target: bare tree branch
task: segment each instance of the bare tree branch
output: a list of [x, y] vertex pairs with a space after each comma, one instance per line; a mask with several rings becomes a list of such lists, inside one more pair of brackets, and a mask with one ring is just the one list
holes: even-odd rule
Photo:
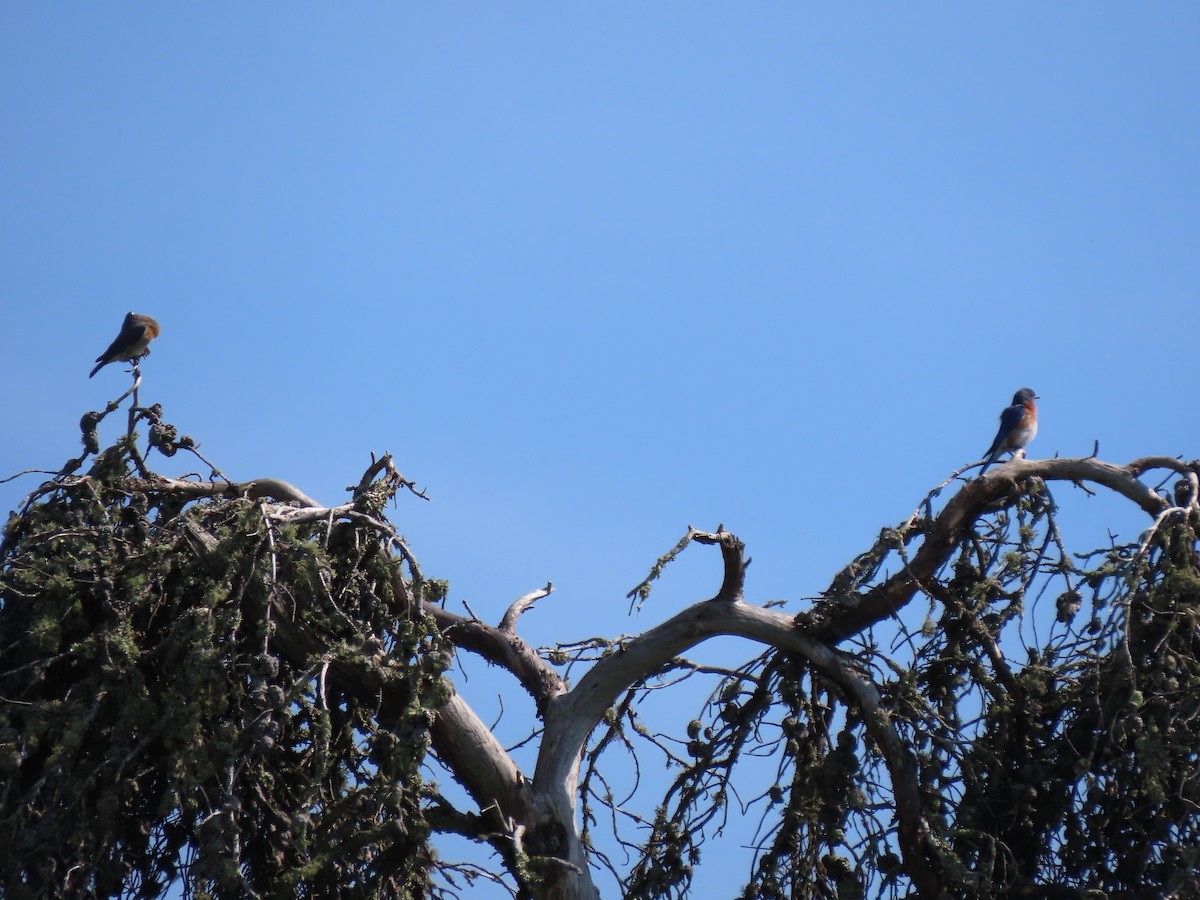
[[155, 475], [149, 478], [128, 480], [131, 488], [148, 493], [168, 493], [186, 500], [206, 498], [225, 498], [243, 496], [253, 500], [268, 499], [283, 503], [292, 502], [306, 508], [321, 508], [321, 504], [287, 482], [272, 478], [262, 478], [244, 482], [207, 482], [173, 479]]
[[967, 483], [950, 501], [926, 529], [923, 542], [904, 570], [864, 592], [830, 597], [799, 616], [797, 621], [820, 639], [835, 644], [894, 614], [911, 600], [923, 581], [930, 578], [948, 559], [976, 519], [998, 502], [1010, 504], [1020, 495], [1019, 484], [1030, 478], [1069, 481], [1091, 481], [1109, 488], [1131, 500], [1151, 516], [1156, 517], [1171, 506], [1167, 500], [1137, 479], [1139, 475], [1152, 468], [1168, 468], [1194, 480], [1197, 475], [1180, 461], [1169, 457], [1147, 457], [1122, 468], [1093, 458], [1036, 460], [1016, 459], [998, 466], [985, 475]]
[[500, 630], [511, 634], [515, 633], [516, 622], [520, 615], [536, 601], [545, 597], [553, 592], [553, 585], [548, 581], [545, 587], [528, 593], [514, 601], [506, 611], [499, 625]]
[[515, 634], [489, 625], [477, 619], [469, 619], [436, 606], [425, 604], [425, 612], [432, 616], [440, 632], [453, 644], [477, 654], [486, 660], [505, 669], [515, 677], [535, 701], [539, 714], [543, 713], [551, 698], [565, 692], [565, 686], [560, 676], [539, 654], [536, 649]]

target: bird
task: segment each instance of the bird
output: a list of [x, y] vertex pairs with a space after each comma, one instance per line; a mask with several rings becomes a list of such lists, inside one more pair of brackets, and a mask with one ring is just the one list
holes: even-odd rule
[[980, 476], [997, 460], [1001, 453], [1010, 452], [1014, 457], [1028, 445], [1037, 433], [1038, 426], [1036, 400], [1040, 399], [1031, 388], [1022, 388], [1015, 393], [1011, 405], [1000, 413], [1000, 425], [993, 443], [985, 455], [986, 462], [981, 471]]
[[90, 379], [105, 365], [115, 361], [135, 361], [150, 354], [148, 344], [160, 334], [160, 324], [153, 318], [147, 315], [137, 314], [131, 311], [126, 314], [119, 334], [103, 354], [96, 358], [97, 364], [89, 375]]

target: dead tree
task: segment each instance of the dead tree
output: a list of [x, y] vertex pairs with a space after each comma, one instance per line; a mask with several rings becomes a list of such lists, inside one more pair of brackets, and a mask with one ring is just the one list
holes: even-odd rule
[[[520, 617], [551, 585], [515, 600], [495, 626], [447, 608], [446, 583], [427, 576], [385, 510], [401, 496], [424, 497], [387, 456], [372, 461], [345, 504], [327, 509], [278, 479], [230, 482], [135, 393], [125, 437], [101, 452], [95, 426], [113, 408], [83, 417], [85, 451], [36, 489], [8, 522], [0, 557], [0, 891], [7, 896], [158, 896], [180, 881], [189, 896], [411, 897], [454, 894], [481, 878], [496, 880], [521, 897], [598, 897], [594, 872], [607, 866], [629, 897], [684, 896], [707, 843], [732, 816], [759, 820], [744, 897], [1069, 897], [1191, 894], [1200, 859], [1200, 577], [1196, 464], [1156, 456], [1117, 466], [1095, 458], [1010, 461], [973, 480], [951, 479], [843, 570], [818, 600], [794, 611], [744, 596], [745, 547], [731, 531], [690, 529], [630, 594], [640, 603], [671, 561], [697, 543], [721, 553], [725, 574], [715, 592], [631, 639], [589, 639], [539, 651], [519, 635]], [[454, 686], [452, 655], [472, 654], [503, 670], [533, 700], [537, 766], [524, 772]], [[1058, 528], [1052, 486], [1110, 490], [1145, 512], [1146, 530], [1136, 541], [1073, 555]], [[681, 678], [714, 678], [710, 699], [680, 735], [661, 735], [640, 719], [638, 699]], [[606, 786], [605, 767], [618, 755], [664, 758], [674, 774], [666, 794], [636, 809]], [[686, 658], [711, 637], [744, 637], [750, 658], [740, 668], [713, 671]], [[447, 863], [431, 849], [439, 833], [463, 834], [494, 851], [492, 868]], [[151, 470], [146, 458], [184, 450], [202, 461], [209, 473], [170, 479]], [[452, 803], [421, 770], [432, 762], [467, 789], [472, 804]], [[1053, 597], [1053, 623], [1037, 646], [1023, 641], [1022, 623]], [[751, 757], [772, 767], [769, 783], [754, 789], [740, 774]], [[618, 841], [634, 862], [618, 867], [602, 849]], [[133, 426], [149, 428], [144, 451]]]

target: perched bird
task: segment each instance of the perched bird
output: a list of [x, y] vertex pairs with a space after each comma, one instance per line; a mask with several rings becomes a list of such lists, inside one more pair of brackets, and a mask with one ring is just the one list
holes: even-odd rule
[[980, 473], [981, 477], [1002, 453], [1011, 452], [1014, 457], [1028, 445], [1037, 433], [1038, 426], [1036, 400], [1040, 399], [1030, 388], [1023, 388], [1014, 395], [1012, 404], [1001, 413], [999, 429], [991, 446], [985, 455], [986, 462]]
[[89, 379], [106, 364], [116, 361], [135, 361], [150, 354], [148, 343], [160, 334], [160, 327], [157, 321], [149, 316], [128, 312], [125, 318], [120, 333], [103, 354], [96, 359], [97, 364], [89, 375]]

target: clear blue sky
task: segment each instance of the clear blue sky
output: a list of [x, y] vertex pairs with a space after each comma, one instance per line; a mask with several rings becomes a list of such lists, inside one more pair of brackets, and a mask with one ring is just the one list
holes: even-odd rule
[[[633, 621], [623, 595], [690, 524], [735, 530], [751, 552], [750, 600], [789, 599], [797, 606], [954, 469], [980, 457], [1012, 392], [1028, 383], [1042, 396], [1042, 428], [1030, 456], [1100, 454], [1117, 463], [1148, 454], [1200, 455], [1194, 404], [1200, 207], [1200, 8], [1193, 3], [753, 4], [268, 4], [6, 4], [0, 12], [0, 348], [0, 473], [59, 466], [78, 450], [78, 418], [126, 388], [120, 366], [86, 377], [129, 309], [157, 316], [164, 329], [145, 368], [144, 395], [234, 479], [281, 476], [327, 504], [340, 503], [375, 451], [390, 450], [434, 502], [403, 501], [395, 516], [426, 567], [492, 621], [513, 598], [552, 579], [560, 591], [522, 620], [537, 643], [639, 630], [716, 589], [720, 559], [698, 548]], [[35, 481], [0, 486], [0, 507], [10, 510]], [[166, 475], [194, 469], [182, 456], [154, 463]]]

